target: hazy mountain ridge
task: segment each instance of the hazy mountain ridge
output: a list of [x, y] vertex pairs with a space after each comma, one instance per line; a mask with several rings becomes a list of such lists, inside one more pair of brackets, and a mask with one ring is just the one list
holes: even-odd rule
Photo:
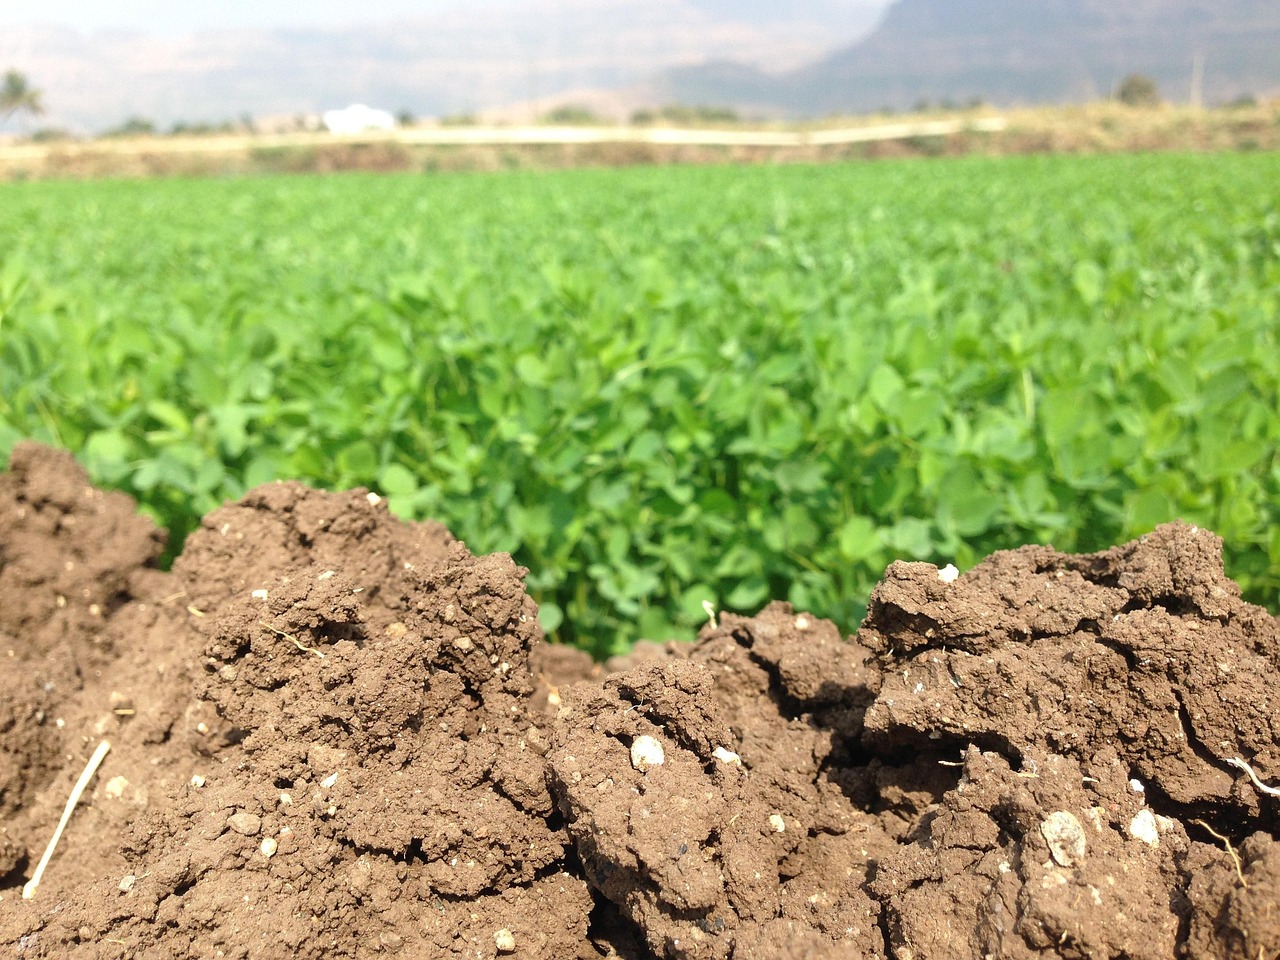
[[671, 67], [725, 58], [772, 70], [795, 69], [871, 29], [888, 0], [802, 0], [782, 14], [773, 3], [708, 0], [488, 0], [417, 19], [358, 27], [206, 31], [180, 37], [123, 31], [82, 32], [48, 25], [0, 28], [0, 67], [22, 69], [44, 93], [49, 116], [40, 122], [94, 131], [139, 114], [160, 124], [307, 113], [359, 101], [421, 115], [473, 112], [504, 104], [528, 102], [570, 90], [637, 85]]
[[671, 70], [661, 86], [669, 97], [698, 102], [735, 103], [800, 114], [910, 107], [923, 100], [963, 102], [974, 97], [998, 104], [1077, 101], [1107, 96], [1124, 75], [1134, 72], [1152, 75], [1170, 99], [1186, 102], [1190, 95], [1192, 63], [1199, 54], [1204, 68], [1202, 90], [1205, 103], [1280, 90], [1280, 4], [1267, 0], [1136, 0], [1123, 4], [1088, 0], [901, 0], [889, 9], [879, 28], [862, 41], [805, 67], [774, 78], [744, 65], [715, 64]]

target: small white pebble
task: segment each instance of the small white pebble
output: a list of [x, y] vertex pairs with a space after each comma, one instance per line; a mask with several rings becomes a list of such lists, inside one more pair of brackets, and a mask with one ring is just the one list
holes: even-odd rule
[[1132, 791], [1140, 794], [1145, 793], [1145, 788], [1141, 781], [1135, 778], [1129, 780], [1129, 785]]
[[367, 500], [371, 506], [376, 506], [380, 503], [382, 498], [375, 493], [370, 492], [367, 496]]
[[738, 754], [723, 747], [716, 747], [713, 752], [714, 758], [728, 764], [735, 764], [741, 766], [741, 759]]
[[643, 735], [636, 738], [633, 742], [630, 750], [632, 768], [644, 773], [648, 768], [662, 765], [665, 761], [665, 752], [661, 743], [652, 736]]
[[265, 600], [268, 598], [268, 591], [265, 589], [257, 589], [252, 591], [251, 595], [254, 599]]
[[202, 775], [194, 774], [190, 779], [190, 784], [192, 787], [199, 788], [205, 786], [206, 780]]
[[1084, 859], [1087, 849], [1085, 834], [1079, 821], [1070, 811], [1054, 811], [1040, 824], [1040, 832], [1047, 844], [1053, 861], [1063, 867], [1071, 867]]
[[1130, 836], [1156, 848], [1159, 844], [1159, 829], [1155, 816], [1149, 808], [1143, 808], [1131, 821], [1128, 828]]
[[123, 877], [119, 883], [118, 888], [121, 892], [129, 892], [135, 884], [137, 879], [135, 875], [130, 874]]
[[292, 805], [293, 801], [291, 795], [287, 792], [282, 792], [279, 794], [278, 801], [279, 805], [286, 806]]
[[278, 847], [278, 843], [274, 838], [268, 837], [262, 840], [260, 846], [260, 851], [264, 857], [269, 858], [273, 856], [277, 851]]
[[113, 798], [120, 798], [129, 785], [129, 781], [124, 776], [116, 776], [107, 781], [103, 789], [106, 795]]
[[511, 953], [515, 951], [516, 947], [516, 942], [513, 934], [508, 928], [503, 928], [495, 932], [494, 937], [495, 945], [498, 952], [503, 953]]
[[253, 836], [259, 832], [261, 825], [261, 819], [257, 815], [241, 810], [229, 817], [226, 822], [228, 827], [238, 833], [245, 836]]
[[326, 570], [317, 576], [317, 581], [324, 581], [332, 578], [335, 574], [335, 570]]
[[944, 583], [951, 584], [960, 576], [959, 571], [954, 564], [948, 564], [938, 571], [938, 579]]
[[805, 631], [810, 628], [810, 622], [807, 616], [801, 615], [796, 617], [795, 622], [796, 630]]
[[338, 779], [338, 773], [335, 772], [321, 781], [320, 785], [325, 788], [332, 788], [336, 783]]
[[774, 813], [769, 818], [769, 822], [772, 828], [776, 832], [781, 833], [785, 832], [786, 826], [783, 818], [780, 814]]

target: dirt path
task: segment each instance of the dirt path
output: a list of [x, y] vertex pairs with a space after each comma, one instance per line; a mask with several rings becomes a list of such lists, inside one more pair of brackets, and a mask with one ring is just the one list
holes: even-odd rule
[[[24, 443], [0, 481], [0, 865], [0, 947], [12, 957], [579, 957], [686, 958], [1274, 957], [1280, 950], [1280, 801], [1268, 785], [1280, 783], [1280, 626], [1268, 612], [1244, 603], [1222, 570], [1219, 539], [1180, 523], [1098, 555], [1072, 556], [1037, 546], [995, 555], [958, 578], [927, 563], [892, 564], [856, 637], [780, 603], [751, 618], [723, 614], [692, 646], [643, 646], [607, 674], [575, 652], [544, 646], [520, 570], [504, 554], [475, 558], [438, 525], [400, 523], [377, 497], [270, 484], [209, 515], [168, 574], [154, 569], [162, 539], [125, 497], [95, 490], [67, 455]], [[111, 744], [33, 897], [20, 895], [89, 756], [103, 740]]]
[[607, 143], [705, 146], [796, 147], [876, 142], [923, 137], [947, 136], [967, 131], [993, 133], [1005, 130], [1008, 122], [1003, 117], [984, 117], [965, 120], [942, 120], [870, 125], [836, 129], [791, 130], [696, 129], [619, 126], [577, 127], [535, 126], [470, 126], [411, 128], [346, 135], [311, 133], [120, 138], [42, 143], [0, 143], [0, 162], [43, 162], [56, 155], [99, 154], [217, 154], [245, 152], [249, 150], [338, 146], [421, 145], [499, 146], [601, 144]]

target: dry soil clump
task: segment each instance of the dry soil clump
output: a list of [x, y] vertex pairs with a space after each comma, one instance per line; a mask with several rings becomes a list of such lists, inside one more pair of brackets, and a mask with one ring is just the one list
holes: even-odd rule
[[[124, 496], [96, 491], [68, 455], [23, 443], [0, 481], [0, 797], [0, 948], [11, 957], [294, 956], [753, 958], [1275, 957], [1280, 951], [1280, 736], [1280, 630], [1271, 614], [1241, 601], [1213, 534], [1178, 523], [1103, 553], [1075, 557], [1037, 546], [996, 554], [957, 579], [919, 562], [892, 564], [856, 637], [783, 603], [752, 618], [723, 615], [692, 645], [650, 645], [605, 669], [543, 641], [521, 569], [503, 554], [475, 558], [439, 525], [400, 523], [367, 491], [328, 495], [286, 482], [261, 488], [208, 516], [168, 573], [156, 568], [164, 539]], [[104, 739], [112, 744], [32, 899], [20, 896], [87, 759]]]

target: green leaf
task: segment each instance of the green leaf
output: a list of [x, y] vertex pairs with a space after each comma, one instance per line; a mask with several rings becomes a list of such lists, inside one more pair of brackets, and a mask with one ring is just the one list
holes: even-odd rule
[[189, 434], [191, 429], [191, 422], [186, 413], [175, 404], [163, 399], [153, 399], [146, 407], [148, 413], [162, 424], [168, 427], [176, 433], [183, 435]]
[[880, 365], [873, 372], [867, 387], [867, 394], [881, 411], [887, 414], [892, 414], [897, 406], [899, 396], [905, 386], [904, 381], [893, 367], [886, 365]]
[[1096, 262], [1086, 260], [1076, 263], [1073, 273], [1073, 284], [1082, 301], [1088, 306], [1093, 307], [1100, 301], [1104, 276], [1101, 268]]
[[1151, 489], [1133, 492], [1125, 500], [1126, 528], [1135, 536], [1149, 532], [1158, 525], [1179, 518], [1175, 504], [1162, 491]]
[[413, 472], [401, 464], [397, 463], [390, 463], [383, 467], [379, 473], [377, 485], [378, 490], [388, 496], [412, 495], [418, 489], [418, 481]]
[[530, 386], [540, 387], [545, 386], [548, 381], [548, 369], [545, 363], [537, 356], [530, 354], [524, 354], [516, 359], [514, 365], [515, 372], [522, 382]]
[[92, 463], [116, 464], [126, 462], [130, 457], [130, 445], [128, 439], [118, 430], [109, 430], [91, 434], [86, 443], [84, 453], [86, 459]]
[[538, 605], [538, 615], [539, 623], [546, 635], [550, 636], [556, 633], [564, 620], [564, 614], [560, 606], [553, 602], [545, 601]]
[[783, 463], [774, 470], [774, 477], [780, 490], [786, 492], [813, 493], [823, 488], [827, 484], [822, 463], [811, 460], [791, 460]]
[[260, 485], [272, 482], [280, 477], [281, 472], [274, 458], [270, 456], [260, 456], [253, 459], [245, 469], [244, 482], [246, 489], [251, 489]]
[[367, 482], [375, 476], [378, 468], [378, 452], [368, 440], [361, 440], [347, 446], [338, 454], [337, 463], [340, 471], [346, 482]]
[[703, 603], [710, 603], [714, 609], [717, 599], [717, 593], [710, 585], [704, 582], [696, 582], [685, 589], [681, 594], [679, 606], [682, 613], [687, 617], [696, 622], [705, 622], [707, 618]]
[[872, 519], [862, 516], [853, 516], [841, 526], [838, 536], [839, 548], [842, 556], [849, 561], [856, 562], [873, 557], [881, 548], [881, 539], [875, 523]]
[[765, 605], [768, 599], [768, 585], [763, 577], [754, 577], [741, 581], [732, 588], [724, 600], [727, 608], [736, 611], [753, 614]]
[[962, 462], [956, 464], [938, 487], [939, 520], [950, 525], [960, 537], [974, 537], [987, 531], [1001, 509], [1002, 499], [987, 489], [981, 475], [970, 464]]
[[930, 524], [924, 520], [908, 517], [900, 520], [881, 534], [884, 541], [897, 558], [912, 560], [926, 560], [932, 555], [934, 548]]

